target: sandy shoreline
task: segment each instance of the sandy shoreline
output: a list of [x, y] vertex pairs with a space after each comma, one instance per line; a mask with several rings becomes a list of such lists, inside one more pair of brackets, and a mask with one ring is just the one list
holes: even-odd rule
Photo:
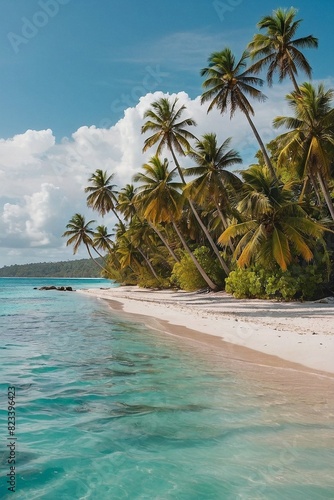
[[198, 342], [210, 344], [241, 357], [271, 366], [287, 366], [300, 370], [323, 372], [330, 375], [334, 374], [334, 303], [309, 302], [305, 303], [287, 303], [257, 300], [237, 300], [224, 292], [214, 293], [192, 293], [180, 291], [153, 291], [132, 287], [117, 287], [117, 288], [81, 290], [79, 292], [109, 301], [111, 308], [142, 317], [145, 323], [155, 329], [190, 338]]

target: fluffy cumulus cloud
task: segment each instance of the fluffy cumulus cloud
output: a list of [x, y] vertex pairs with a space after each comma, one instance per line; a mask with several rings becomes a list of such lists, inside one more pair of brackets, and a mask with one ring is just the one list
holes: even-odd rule
[[1, 225], [1, 234], [0, 239], [1, 245], [6, 247], [11, 246], [23, 248], [26, 246], [35, 247], [42, 247], [58, 245], [57, 233], [61, 230], [60, 222], [63, 211], [70, 208], [68, 199], [64, 195], [59, 187], [54, 186], [53, 184], [44, 183], [40, 186], [40, 190], [35, 192], [31, 195], [23, 195], [21, 201], [14, 203], [7, 202], [3, 206]]
[[16, 135], [12, 138], [6, 140], [4, 139], [0, 139], [0, 144], [1, 158], [0, 165], [2, 165], [4, 160], [6, 166], [10, 166], [14, 168], [23, 169], [28, 165], [35, 162], [48, 150], [55, 144], [55, 139], [50, 129], [41, 131], [28, 130], [23, 134]]
[[[36, 131], [30, 130], [9, 139], [0, 139], [0, 266], [16, 263], [71, 259], [71, 250], [65, 247], [65, 241], [61, 236], [69, 219], [76, 212], [82, 213], [89, 219], [99, 219], [98, 215], [90, 212], [86, 206], [84, 188], [87, 184], [89, 176], [98, 168], [102, 169], [114, 174], [114, 182], [119, 188], [132, 181], [133, 174], [138, 171], [143, 163], [153, 154], [154, 150], [142, 153], [143, 142], [145, 138], [141, 133], [141, 127], [144, 122], [144, 114], [152, 102], [164, 95], [160, 91], [142, 96], [137, 105], [126, 109], [123, 117], [113, 126], [107, 129], [83, 126], [76, 131], [69, 137], [57, 142], [51, 130]], [[232, 146], [241, 152], [245, 167], [253, 161], [254, 154], [258, 147], [245, 118], [239, 113], [231, 121], [228, 116], [221, 116], [215, 109], [208, 114], [206, 105], [200, 105], [200, 98], [192, 99], [183, 91], [177, 94], [180, 105], [186, 105], [185, 116], [191, 116], [198, 124], [192, 131], [198, 138], [205, 132], [216, 132], [220, 142], [229, 137], [233, 138]], [[285, 89], [281, 86], [278, 90], [270, 90], [269, 95], [269, 105], [255, 105], [256, 115], [254, 120], [259, 131], [266, 142], [276, 135], [271, 126], [273, 116], [288, 112], [284, 101]], [[115, 220], [110, 215], [103, 221], [111, 230]], [[85, 256], [84, 252], [78, 256]]]

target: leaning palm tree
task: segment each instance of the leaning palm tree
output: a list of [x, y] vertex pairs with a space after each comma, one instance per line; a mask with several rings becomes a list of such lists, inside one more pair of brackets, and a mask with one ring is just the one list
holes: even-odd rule
[[110, 237], [112, 236], [108, 232], [108, 228], [104, 225], [100, 225], [96, 227], [93, 237], [93, 243], [94, 247], [97, 251], [100, 250], [109, 253], [113, 247], [113, 242]]
[[134, 276], [138, 273], [135, 271], [141, 267], [141, 257], [139, 252], [129, 240], [125, 234], [117, 239], [116, 255], [119, 262], [121, 270], [128, 268]]
[[328, 149], [334, 145], [334, 109], [330, 106], [334, 96], [334, 89], [325, 90], [324, 85], [320, 84], [316, 87], [307, 82], [300, 86], [299, 90], [287, 95], [288, 102], [294, 113], [294, 117], [278, 117], [273, 121], [276, 128], [283, 126], [290, 130], [278, 138], [278, 143], [282, 149], [278, 159], [279, 163], [288, 162], [290, 157], [298, 158], [300, 167], [299, 174], [302, 180], [310, 178], [312, 182], [318, 182], [327, 206], [333, 220], [334, 220], [334, 207], [329, 189], [330, 171], [332, 156], [328, 154]]
[[254, 87], [254, 85], [263, 86], [263, 80], [252, 75], [250, 70], [246, 68], [246, 61], [249, 56], [248, 52], [244, 51], [240, 59], [237, 63], [235, 57], [229, 48], [225, 48], [223, 51], [212, 53], [209, 58], [209, 66], [201, 70], [201, 75], [208, 78], [203, 82], [203, 86], [206, 90], [201, 97], [201, 103], [211, 101], [207, 111], [210, 112], [215, 107], [223, 114], [230, 110], [230, 118], [232, 118], [237, 110], [240, 110], [245, 116], [257, 140], [263, 154], [265, 162], [273, 178], [276, 179], [276, 174], [273, 167], [263, 142], [251, 118], [254, 113], [253, 107], [245, 95], [247, 95], [259, 101], [263, 101], [267, 98], [261, 91]]
[[214, 205], [225, 229], [228, 225], [226, 214], [230, 211], [229, 200], [229, 190], [234, 190], [240, 188], [242, 183], [238, 176], [226, 169], [234, 165], [242, 163], [242, 160], [238, 152], [233, 149], [228, 149], [232, 138], [226, 139], [219, 147], [217, 143], [217, 138], [215, 133], [209, 133], [203, 135], [202, 139], [197, 141], [194, 149], [190, 149], [188, 155], [195, 161], [196, 166], [184, 170], [185, 175], [194, 176], [194, 179], [187, 184], [184, 189], [185, 194], [190, 196], [201, 205], [203, 205], [211, 201]]
[[297, 30], [302, 20], [294, 20], [297, 13], [296, 8], [284, 9], [280, 8], [272, 12], [272, 15], [263, 17], [257, 25], [260, 30], [266, 30], [265, 34], [260, 33], [254, 35], [253, 40], [247, 45], [252, 59], [258, 59], [250, 68], [253, 72], [258, 73], [268, 66], [267, 75], [268, 86], [272, 86], [274, 73], [278, 73], [280, 83], [288, 76], [293, 83], [296, 93], [299, 89], [296, 79], [298, 75], [298, 69], [302, 70], [310, 79], [312, 70], [305, 57], [299, 49], [304, 48], [318, 48], [318, 40], [311, 35], [300, 38], [294, 38]]
[[142, 257], [150, 271], [155, 278], [159, 283], [160, 279], [156, 271], [153, 266], [152, 261], [152, 255], [156, 253], [156, 247], [157, 249], [156, 240], [156, 234], [149, 223], [144, 223], [137, 217], [133, 217], [128, 229], [125, 234], [131, 243], [138, 251]]
[[234, 254], [238, 266], [242, 268], [258, 262], [264, 267], [269, 268], [276, 262], [284, 272], [295, 258], [301, 258], [308, 262], [314, 258], [312, 250], [322, 237], [326, 227], [311, 219], [297, 202], [292, 201], [292, 194], [286, 187], [278, 186], [271, 177], [266, 167], [255, 165], [242, 173], [245, 183], [243, 187], [243, 196], [238, 206], [239, 211], [247, 218], [244, 222], [232, 224], [222, 234], [219, 238], [219, 242], [225, 246], [232, 238], [240, 238]]
[[150, 236], [146, 230], [148, 226], [145, 227], [139, 223], [134, 216], [127, 227], [122, 224], [120, 225], [116, 225], [117, 246], [116, 252], [119, 257], [121, 268], [130, 268], [133, 274], [136, 276], [142, 267], [142, 262], [144, 262], [151, 273], [159, 283], [160, 279], [154, 268], [148, 255], [152, 248], [150, 240]]
[[[196, 124], [191, 118], [181, 120], [181, 116], [185, 109], [184, 105], [178, 108], [177, 107], [178, 98], [176, 97], [172, 103], [169, 98], [162, 98], [152, 104], [150, 109], [145, 112], [144, 117], [149, 118], [142, 127], [142, 133], [153, 130], [154, 134], [145, 140], [143, 151], [158, 143], [156, 154], [158, 157], [162, 150], [166, 147], [170, 152], [183, 184], [186, 184], [182, 170], [177, 158], [176, 151], [180, 156], [185, 156], [185, 151], [190, 149], [189, 139], [195, 139], [197, 138], [184, 127], [188, 126], [192, 126]], [[199, 215], [193, 202], [190, 198], [188, 201], [191, 209], [196, 219], [226, 274], [229, 275], [229, 269], [226, 263], [222, 257], [217, 246], [213, 240], [207, 228]]]
[[136, 196], [138, 204], [142, 205], [142, 212], [146, 220], [150, 221], [153, 225], [166, 222], [171, 222], [182, 244], [192, 260], [201, 275], [209, 287], [213, 290], [217, 290], [217, 286], [207, 274], [191, 251], [184, 237], [179, 229], [177, 222], [181, 218], [184, 199], [182, 192], [182, 183], [174, 181], [176, 170], [169, 171], [169, 163], [166, 158], [162, 162], [158, 156], [153, 156], [149, 162], [143, 165], [143, 171], [134, 176], [134, 181], [140, 183]]
[[85, 188], [85, 193], [90, 193], [87, 197], [87, 206], [98, 212], [102, 217], [106, 214], [112, 211], [118, 220], [121, 221], [116, 211], [117, 197], [117, 192], [115, 189], [116, 185], [110, 184], [115, 174], [108, 175], [106, 171], [102, 171], [101, 169], [97, 169], [91, 176], [89, 179], [92, 185]]
[[66, 246], [73, 245], [73, 253], [74, 255], [78, 252], [79, 248], [82, 244], [85, 246], [90, 257], [102, 270], [106, 271], [104, 267], [99, 264], [94, 258], [92, 254], [90, 249], [94, 247], [93, 239], [94, 235], [94, 230], [89, 226], [96, 221], [92, 220], [86, 222], [84, 216], [78, 213], [76, 213], [70, 220], [66, 226], [67, 230], [63, 233], [62, 237], [69, 237], [66, 243]]
[[126, 184], [126, 186], [121, 189], [118, 194], [117, 203], [117, 208], [119, 212], [124, 216], [125, 221], [131, 221], [132, 217], [136, 215], [137, 211], [134, 201], [136, 190], [133, 184]]
[[[118, 209], [123, 215], [126, 221], [131, 221], [135, 216], [140, 219], [138, 211], [139, 209], [135, 202], [135, 198], [136, 190], [133, 184], [128, 184], [120, 190], [118, 197]], [[169, 244], [167, 240], [163, 235], [159, 228], [148, 221], [148, 223], [151, 227], [156, 233], [164, 244], [175, 261], [178, 262], [179, 260], [174, 251]]]

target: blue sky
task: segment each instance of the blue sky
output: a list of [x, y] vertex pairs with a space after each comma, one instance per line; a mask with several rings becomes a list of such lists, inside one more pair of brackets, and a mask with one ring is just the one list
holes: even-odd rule
[[[0, 136], [6, 138], [31, 128], [37, 130], [51, 128], [58, 139], [71, 133], [81, 126], [113, 123], [121, 117], [125, 108], [135, 105], [141, 91], [161, 90], [167, 92], [185, 91], [193, 98], [201, 92], [201, 78], [198, 71], [205, 65], [209, 54], [228, 43], [235, 52], [240, 52], [255, 31], [255, 26], [260, 17], [280, 5], [276, 1], [222, 0], [217, 2], [204, 0], [161, 1], [153, 0], [124, 0], [120, 2], [109, 0], [61, 0], [41, 1], [23, 0], [1, 0], [1, 82], [0, 105], [1, 113]], [[333, 44], [331, 32], [333, 4], [330, 0], [322, 0], [317, 5], [312, 1], [300, 1], [300, 16], [304, 19], [300, 33], [307, 34], [312, 33], [320, 38], [319, 50], [308, 53], [316, 79], [330, 76]], [[22, 37], [26, 42], [13, 36], [21, 36], [24, 29], [24, 35], [30, 34], [31, 38]], [[58, 12], [52, 17], [46, 12]]]
[[[198, 111], [198, 97], [201, 93], [200, 69], [205, 66], [211, 52], [230, 46], [239, 55], [256, 31], [256, 22], [277, 7], [291, 7], [276, 1], [222, 0], [184, 0], [180, 1], [126, 0], [119, 2], [108, 0], [2, 0], [0, 7], [0, 62], [1, 66], [0, 119], [0, 265], [15, 263], [52, 260], [65, 260], [73, 257], [59, 236], [73, 211], [87, 212], [81, 190], [89, 174], [97, 168], [114, 168], [120, 183], [131, 181], [131, 175], [143, 160], [135, 151], [141, 149], [140, 116], [146, 101], [148, 106], [157, 92], [180, 93], [203, 124], [211, 125]], [[300, 37], [310, 34], [319, 37], [319, 48], [305, 53], [313, 68], [313, 80], [323, 80], [333, 85], [333, 0], [322, 0], [317, 4], [309, 0], [292, 4], [299, 9], [298, 17], [303, 19], [299, 33]], [[286, 83], [264, 91], [272, 101], [270, 108], [281, 107], [282, 100], [291, 87]], [[259, 110], [259, 120], [269, 140], [272, 115], [266, 115], [267, 111]], [[236, 136], [234, 146], [247, 156], [247, 151], [257, 148], [244, 138]], [[217, 116], [211, 117], [212, 130], [220, 127]], [[64, 208], [58, 213], [52, 209], [53, 203]], [[239, 134], [232, 126], [225, 132]], [[71, 176], [72, 194], [68, 189], [68, 180]], [[69, 161], [69, 156], [74, 154], [76, 161]]]

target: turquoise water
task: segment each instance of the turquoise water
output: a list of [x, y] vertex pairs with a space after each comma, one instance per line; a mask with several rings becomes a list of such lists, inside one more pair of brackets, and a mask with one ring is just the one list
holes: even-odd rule
[[[114, 286], [104, 280], [0, 279], [0, 449], [1, 465], [0, 498], [25, 500], [110, 499], [212, 499], [223, 500], [248, 499], [303, 500], [334, 499], [334, 422], [333, 383], [326, 379], [274, 368], [258, 367], [236, 360], [232, 360], [208, 347], [156, 332], [111, 310], [105, 302], [76, 293], [33, 290], [45, 284], [68, 285], [78, 288]], [[15, 441], [8, 434], [7, 389], [15, 386]], [[15, 442], [15, 493], [8, 491], [9, 444]]]

